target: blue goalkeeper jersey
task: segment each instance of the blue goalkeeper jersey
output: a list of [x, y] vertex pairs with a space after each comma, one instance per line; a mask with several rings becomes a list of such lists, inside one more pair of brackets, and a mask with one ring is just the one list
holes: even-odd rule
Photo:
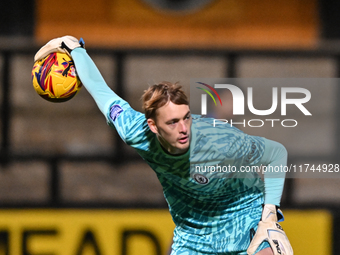
[[164, 151], [155, 134], [149, 129], [145, 115], [132, 109], [128, 103], [117, 95], [108, 87], [94, 64], [83, 48], [77, 48], [71, 52], [78, 74], [83, 84], [95, 100], [110, 126], [115, 128], [124, 142], [134, 148], [156, 173], [159, 180], [163, 187], [164, 196], [168, 203], [171, 214], [176, 225], [188, 232], [198, 234], [206, 234], [224, 228], [227, 223], [235, 220], [234, 216], [241, 212], [251, 215], [255, 207], [257, 211], [264, 198], [265, 203], [269, 203], [279, 205], [283, 187], [284, 175], [277, 178], [265, 178], [265, 184], [255, 172], [248, 173], [241, 178], [233, 178], [229, 175], [221, 174], [217, 171], [207, 171], [206, 169], [231, 166], [239, 170], [244, 166], [277, 165], [285, 165], [287, 157], [286, 151], [282, 145], [264, 138], [248, 135], [234, 127], [223, 125], [213, 126], [211, 120], [192, 115], [191, 138], [189, 151], [182, 155], [171, 155]]

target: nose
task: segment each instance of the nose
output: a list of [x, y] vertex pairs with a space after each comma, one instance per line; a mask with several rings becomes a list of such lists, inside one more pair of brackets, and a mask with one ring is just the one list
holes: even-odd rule
[[181, 133], [185, 133], [183, 134], [187, 133], [188, 128], [187, 127], [185, 122], [184, 121], [180, 121], [179, 124], [180, 124], [179, 127], [179, 132]]

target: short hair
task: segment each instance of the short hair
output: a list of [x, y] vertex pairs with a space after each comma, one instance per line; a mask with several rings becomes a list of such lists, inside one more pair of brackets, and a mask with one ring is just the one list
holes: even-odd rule
[[189, 106], [189, 101], [185, 93], [182, 89], [182, 86], [179, 85], [178, 82], [174, 83], [163, 81], [163, 82], [151, 86], [146, 90], [145, 90], [143, 96], [142, 94], [143, 107], [145, 114], [146, 119], [155, 119], [157, 109], [165, 105], [170, 101], [175, 104], [180, 105], [184, 104]]

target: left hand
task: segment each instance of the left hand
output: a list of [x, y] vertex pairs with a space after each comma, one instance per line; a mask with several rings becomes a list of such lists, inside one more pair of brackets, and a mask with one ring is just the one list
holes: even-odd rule
[[277, 209], [275, 205], [269, 204], [265, 204], [263, 210], [261, 220], [258, 225], [258, 228], [254, 237], [251, 242], [247, 251], [247, 255], [253, 255], [258, 247], [263, 241], [267, 241], [270, 245], [274, 255], [293, 255], [293, 250], [289, 241], [284, 231], [281, 226], [278, 222], [278, 215], [282, 217], [283, 222], [283, 215], [281, 210]]

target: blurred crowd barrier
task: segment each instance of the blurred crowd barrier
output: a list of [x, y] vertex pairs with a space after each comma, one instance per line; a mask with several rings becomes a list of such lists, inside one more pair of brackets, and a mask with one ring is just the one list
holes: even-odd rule
[[[103, 204], [128, 206], [141, 205], [164, 207], [165, 203], [160, 185], [155, 174], [140, 158], [133, 149], [121, 142], [115, 130], [108, 127], [104, 117], [84, 87], [75, 98], [65, 103], [57, 104], [45, 101], [36, 94], [31, 83], [31, 73], [34, 51], [30, 50], [23, 54], [12, 52], [4, 54], [0, 57], [1, 77], [8, 77], [3, 79], [0, 86], [2, 117], [1, 133], [2, 157], [0, 176], [0, 202], [3, 206], [26, 204], [41, 205], [51, 204], [53, 200], [55, 205], [70, 204]], [[286, 77], [323, 78], [338, 77], [338, 61], [336, 53], [325, 51], [214, 51], [121, 51], [93, 49], [88, 50], [110, 87], [129, 102], [134, 109], [142, 111], [140, 97], [148, 86], [164, 80], [181, 83], [185, 91], [189, 93], [190, 78], [205, 77], [224, 77], [255, 78]], [[317, 110], [313, 112], [313, 120], [318, 119], [317, 123], [307, 122], [299, 124], [306, 128], [306, 132], [284, 134], [270, 129], [248, 130], [250, 134], [264, 136], [284, 144], [289, 152], [289, 158], [296, 163], [314, 162], [327, 163], [337, 155], [339, 134], [337, 112], [337, 88], [325, 90], [320, 85], [320, 93], [325, 99]], [[287, 181], [282, 204], [293, 206], [314, 205], [339, 205], [338, 178], [311, 179], [300, 178]], [[255, 91], [264, 95], [269, 91]]]
[[[115, 131], [107, 126], [106, 121], [84, 87], [75, 98], [65, 103], [56, 104], [45, 101], [36, 94], [31, 83], [34, 50], [20, 54], [9, 51], [2, 55], [0, 65], [3, 79], [0, 87], [2, 112], [1, 138], [0, 193], [0, 205], [4, 210], [0, 211], [0, 229], [1, 249], [16, 254], [47, 253], [68, 254], [159, 254], [160, 249], [163, 255], [170, 243], [173, 227], [159, 183], [155, 174], [130, 147], [121, 142]], [[88, 52], [93, 58], [109, 86], [128, 101], [135, 110], [141, 110], [140, 94], [151, 84], [164, 80], [179, 81], [189, 94], [190, 77], [324, 77], [338, 77], [339, 60], [336, 55], [326, 51], [285, 52], [279, 51], [228, 51], [224, 52], [188, 51], [119, 51], [88, 48]], [[339, 237], [339, 205], [338, 178], [300, 178], [286, 180], [282, 205], [287, 220], [283, 226], [291, 240], [297, 254], [337, 254], [336, 241]], [[262, 135], [282, 143], [287, 147], [290, 159], [327, 160], [336, 157], [338, 136], [337, 129], [338, 121], [336, 108], [337, 102], [337, 90], [325, 92], [329, 98], [317, 111], [320, 122], [311, 128], [316, 140], [304, 141], [305, 146], [291, 147], [289, 141], [301, 138], [299, 134], [284, 135], [267, 131]], [[164, 208], [160, 216], [154, 215], [148, 208]], [[40, 207], [60, 208], [56, 210], [28, 209]], [[125, 210], [128, 208], [144, 208], [142, 212]], [[146, 253], [137, 253], [144, 248]], [[65, 208], [84, 208], [79, 210]], [[75, 233], [69, 238], [69, 233]], [[8, 70], [7, 76], [3, 71]]]

